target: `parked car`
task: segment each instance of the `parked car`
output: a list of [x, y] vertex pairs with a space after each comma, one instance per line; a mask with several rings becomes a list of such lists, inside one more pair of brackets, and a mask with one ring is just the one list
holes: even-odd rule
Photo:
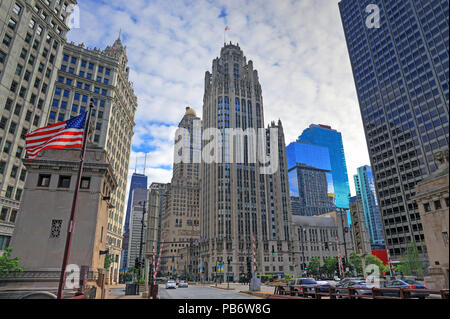
[[[348, 294], [349, 290], [346, 288], [356, 288], [354, 291], [354, 295], [369, 295], [373, 294], [371, 288], [375, 287], [375, 285], [366, 283], [365, 280], [350, 278], [345, 278], [336, 284], [336, 291], [340, 294]], [[345, 296], [338, 296], [341, 298], [345, 298]]]
[[176, 289], [177, 287], [176, 282], [174, 280], [171, 280], [167, 281], [166, 285], [166, 289]]
[[[314, 287], [318, 286], [318, 283], [312, 278], [296, 278], [289, 280], [288, 285], [289, 286], [303, 286], [306, 291], [310, 292], [314, 291]], [[294, 287], [294, 291], [299, 291], [299, 289], [298, 287]]]
[[[384, 288], [395, 288], [416, 289], [428, 289], [428, 287], [418, 282], [411, 280], [391, 280], [393, 281], [389, 281], [384, 284]], [[412, 291], [410, 292], [406, 291], [410, 294], [411, 297], [415, 298], [424, 299], [429, 296], [429, 292], [416, 292]], [[394, 296], [399, 297], [400, 293], [399, 291], [383, 291], [382, 294], [384, 296]]]
[[180, 281], [178, 284], [178, 287], [181, 288], [188, 288], [188, 283], [184, 281]]
[[331, 285], [330, 284], [328, 281], [318, 280], [317, 282], [316, 280], [317, 286], [318, 284], [321, 288], [318, 290], [321, 292], [329, 292], [329, 289]]

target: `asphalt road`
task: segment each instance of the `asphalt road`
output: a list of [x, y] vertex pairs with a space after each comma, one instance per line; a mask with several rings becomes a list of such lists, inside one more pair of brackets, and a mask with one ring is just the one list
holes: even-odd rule
[[259, 299], [254, 297], [231, 290], [226, 290], [213, 288], [209, 287], [199, 286], [190, 286], [187, 288], [165, 289], [165, 285], [159, 285], [159, 293], [160, 299]]

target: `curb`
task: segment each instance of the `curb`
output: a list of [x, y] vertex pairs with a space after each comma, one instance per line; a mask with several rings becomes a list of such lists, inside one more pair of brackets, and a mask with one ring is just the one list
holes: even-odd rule
[[266, 299], [273, 294], [271, 293], [267, 293], [267, 294], [265, 293], [244, 291], [240, 291], [240, 293], [241, 293], [257, 297], [261, 298]]

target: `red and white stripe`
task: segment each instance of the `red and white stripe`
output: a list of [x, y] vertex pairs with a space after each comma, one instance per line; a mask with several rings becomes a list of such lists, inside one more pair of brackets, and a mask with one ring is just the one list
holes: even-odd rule
[[339, 270], [341, 277], [344, 277], [344, 272], [342, 260], [339, 241], [338, 238], [338, 237], [336, 234], [336, 239], [338, 255]]
[[385, 247], [386, 245], [386, 249], [388, 260], [388, 264], [390, 269], [391, 275], [391, 276], [395, 276], [395, 271], [391, 260], [390, 253], [386, 242]]
[[155, 282], [155, 276], [156, 278], [155, 273], [156, 273], [155, 270], [155, 256], [156, 252], [155, 251], [155, 247], [153, 244], [152, 249], [152, 279], [154, 284]]
[[154, 279], [156, 279], [156, 276], [158, 271], [161, 258], [162, 251], [164, 246], [164, 243], [165, 239], [162, 240], [164, 241], [162, 241], [159, 253], [158, 260], [157, 259], [156, 269], [154, 275]]
[[252, 234], [252, 244], [253, 260], [253, 272], [256, 276], [257, 269], [256, 258], [256, 238], [255, 234]]
[[76, 129], [74, 128], [66, 129], [66, 121], [53, 124], [46, 127], [37, 129], [25, 136], [26, 142], [26, 150], [30, 161], [35, 159], [39, 153], [41, 151], [45, 149], [58, 149], [82, 147], [84, 129]]

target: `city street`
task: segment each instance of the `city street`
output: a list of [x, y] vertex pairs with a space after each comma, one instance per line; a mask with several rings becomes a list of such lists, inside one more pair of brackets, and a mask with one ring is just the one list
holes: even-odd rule
[[159, 289], [159, 293], [160, 299], [260, 299], [241, 293], [240, 293], [235, 290], [226, 290], [214, 288], [206, 286], [192, 286], [192, 285], [187, 288], [165, 289], [165, 285], [160, 285]]

